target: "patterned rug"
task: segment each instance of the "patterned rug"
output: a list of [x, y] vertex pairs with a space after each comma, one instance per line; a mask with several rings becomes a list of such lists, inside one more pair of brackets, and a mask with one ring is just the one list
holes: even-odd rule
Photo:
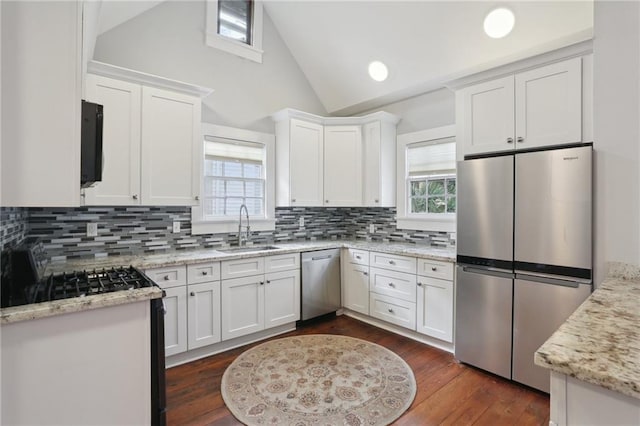
[[222, 396], [227, 406], [237, 419], [248, 425], [267, 424], [310, 425], [383, 425], [391, 423], [406, 411], [415, 397], [416, 383], [412, 370], [400, 357], [382, 346], [355, 338], [335, 335], [310, 335], [284, 338], [267, 342], [248, 350], [235, 359], [225, 372], [222, 379]]

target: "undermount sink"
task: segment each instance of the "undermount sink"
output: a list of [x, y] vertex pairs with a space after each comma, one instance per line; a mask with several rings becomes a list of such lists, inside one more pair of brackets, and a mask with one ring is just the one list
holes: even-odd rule
[[217, 249], [215, 250], [224, 253], [235, 253], [252, 252], [263, 251], [274, 250], [279, 249], [279, 247], [268, 245], [266, 246], [250, 246], [234, 247], [222, 249]]

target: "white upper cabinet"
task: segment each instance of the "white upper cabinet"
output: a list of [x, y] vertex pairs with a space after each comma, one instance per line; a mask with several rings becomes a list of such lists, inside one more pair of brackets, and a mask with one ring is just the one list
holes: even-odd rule
[[191, 205], [198, 204], [200, 165], [203, 158], [203, 144], [200, 131], [201, 113], [201, 100], [193, 96], [150, 87], [143, 87], [142, 98], [142, 141], [141, 146], [142, 168], [142, 203], [146, 205]]
[[516, 148], [520, 149], [578, 142], [582, 142], [582, 83], [581, 78], [582, 68], [581, 57], [569, 60], [515, 75], [516, 123]]
[[140, 192], [140, 137], [141, 85], [105, 77], [88, 74], [86, 80], [86, 99], [91, 102], [101, 104], [107, 113], [104, 118], [103, 127], [103, 166], [102, 181], [94, 186], [85, 190], [85, 205], [128, 205], [135, 204]]
[[360, 126], [325, 126], [324, 155], [324, 206], [362, 206], [362, 164], [363, 160], [362, 151], [362, 139]]
[[464, 122], [464, 151], [465, 155], [487, 152], [496, 152], [514, 149], [514, 131], [515, 127], [514, 118], [514, 76], [504, 78], [472, 86], [464, 90], [463, 94]]
[[276, 205], [280, 207], [295, 206], [395, 206], [395, 150], [397, 117], [384, 112], [379, 112], [360, 117], [322, 117], [286, 108], [272, 116], [276, 123]]
[[2, 79], [1, 182], [2, 206], [78, 206], [80, 202], [80, 162], [82, 39], [82, 2], [50, 2], [9, 1], [1, 3], [2, 57]]
[[396, 153], [396, 128], [397, 118], [385, 113], [385, 119], [370, 122], [363, 125], [363, 149], [364, 153], [363, 176], [363, 206], [368, 207], [396, 207], [396, 163], [395, 159]]
[[[288, 163], [289, 175], [286, 179], [282, 178], [284, 186], [288, 186], [290, 195], [287, 200], [277, 200], [277, 205], [323, 206], [324, 144], [324, 132], [323, 125], [292, 119], [290, 125], [290, 142], [287, 141], [288, 148], [283, 148], [276, 138], [277, 150], [286, 149], [289, 153]], [[277, 157], [277, 168], [280, 167], [279, 157]], [[282, 182], [278, 171], [279, 178], [278, 183]]]
[[89, 72], [86, 79], [86, 100], [104, 105], [103, 146], [103, 172], [102, 181], [84, 191], [84, 205], [197, 205], [199, 198], [201, 165], [203, 160], [203, 143], [200, 129], [201, 117], [201, 97], [208, 94], [211, 90], [93, 61], [89, 63]]
[[582, 142], [582, 87], [582, 58], [578, 57], [516, 74], [467, 87], [457, 92], [457, 102], [461, 102], [457, 119], [464, 155], [468, 155], [522, 149], [528, 149], [554, 145]]

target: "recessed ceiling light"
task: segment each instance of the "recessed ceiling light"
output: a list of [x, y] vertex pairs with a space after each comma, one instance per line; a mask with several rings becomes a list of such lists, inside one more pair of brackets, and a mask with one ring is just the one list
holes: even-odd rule
[[383, 63], [379, 61], [374, 61], [369, 64], [368, 69], [369, 74], [372, 79], [379, 82], [386, 80], [388, 76], [388, 70], [387, 66]]
[[510, 33], [514, 27], [515, 19], [513, 12], [511, 10], [504, 8], [497, 8], [488, 13], [484, 21], [484, 30], [487, 35], [492, 38], [500, 38], [504, 37]]

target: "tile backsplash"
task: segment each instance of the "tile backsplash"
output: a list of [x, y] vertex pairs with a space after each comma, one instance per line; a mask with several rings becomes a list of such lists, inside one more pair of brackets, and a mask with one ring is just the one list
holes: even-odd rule
[[[39, 237], [43, 240], [47, 253], [53, 261], [63, 260], [67, 258], [100, 257], [112, 255], [130, 255], [201, 248], [220, 248], [236, 243], [237, 233], [191, 235], [191, 209], [187, 207], [83, 207], [79, 208], [1, 208], [3, 248], [20, 242], [26, 235]], [[276, 231], [251, 232], [251, 241], [256, 244], [270, 244], [300, 240], [327, 239], [360, 239], [421, 244], [443, 247], [450, 247], [456, 244], [452, 234], [444, 232], [428, 232], [396, 230], [395, 208], [313, 208], [291, 207], [276, 209]], [[86, 225], [90, 222], [98, 223], [98, 237], [86, 237]], [[172, 233], [172, 225], [175, 220], [181, 223], [180, 233]], [[375, 233], [369, 233], [369, 224], [375, 225]], [[304, 216], [304, 227], [299, 226], [299, 218]]]

